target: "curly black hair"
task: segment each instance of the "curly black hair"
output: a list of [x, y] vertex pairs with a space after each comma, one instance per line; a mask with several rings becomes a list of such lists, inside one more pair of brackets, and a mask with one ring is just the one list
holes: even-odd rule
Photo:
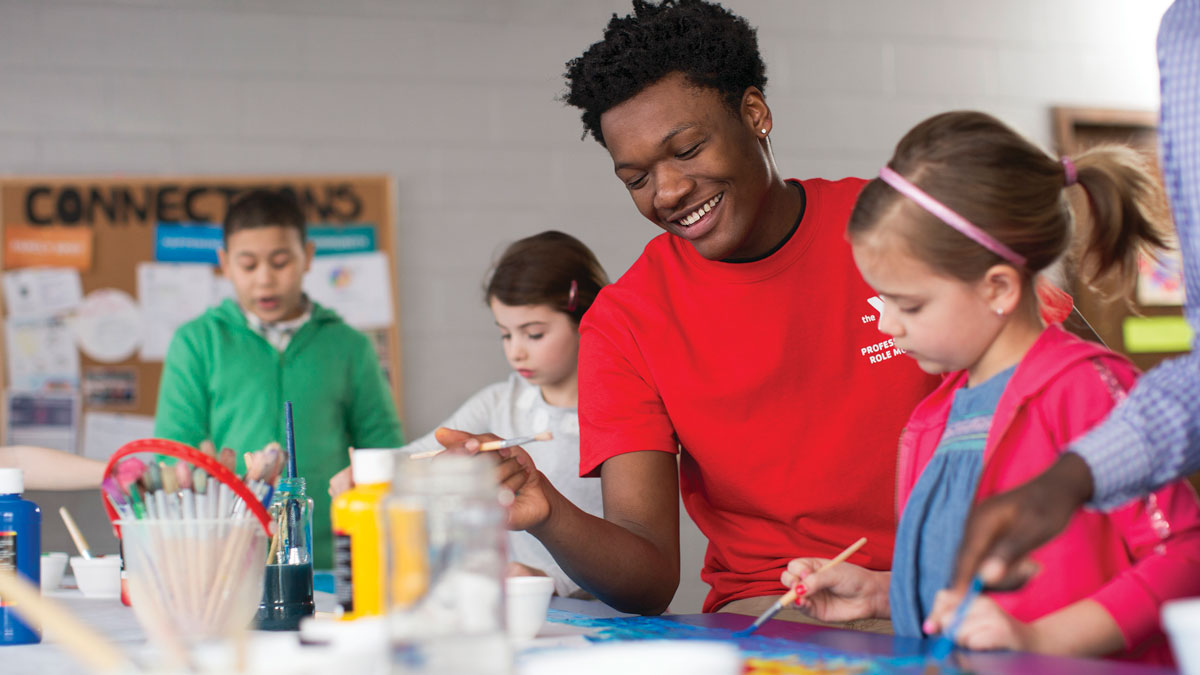
[[603, 146], [605, 142], [600, 127], [600, 115], [671, 73], [681, 72], [692, 84], [717, 90], [733, 113], [737, 114], [744, 91], [752, 85], [765, 92], [766, 68], [759, 52], [755, 29], [744, 19], [717, 4], [699, 0], [664, 0], [657, 4], [643, 0], [633, 0], [633, 13], [621, 18], [614, 13], [605, 30], [603, 40], [593, 44], [581, 56], [568, 61], [565, 75], [569, 91], [562, 98], [567, 104], [583, 109], [584, 138], [588, 132]]

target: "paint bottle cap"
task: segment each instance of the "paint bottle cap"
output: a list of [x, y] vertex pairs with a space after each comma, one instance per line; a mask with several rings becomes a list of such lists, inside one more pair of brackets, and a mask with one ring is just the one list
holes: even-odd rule
[[23, 479], [23, 470], [15, 468], [0, 468], [0, 494], [21, 494], [24, 488]]
[[390, 483], [393, 477], [395, 452], [390, 449], [355, 449], [352, 464], [352, 476], [355, 484], [360, 485]]

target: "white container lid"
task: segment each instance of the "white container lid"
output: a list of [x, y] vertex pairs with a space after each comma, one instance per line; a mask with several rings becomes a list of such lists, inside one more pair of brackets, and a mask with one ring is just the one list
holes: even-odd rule
[[395, 462], [395, 452], [390, 449], [356, 449], [353, 454], [352, 463], [352, 477], [355, 484], [360, 485], [387, 483], [392, 482]]
[[0, 468], [0, 494], [21, 494], [24, 488], [23, 477], [23, 470], [15, 468]]
[[653, 673], [665, 675], [740, 675], [744, 670], [741, 654], [734, 644], [693, 640], [647, 640], [643, 641], [617, 642], [590, 646], [585, 650], [571, 649], [540, 651], [522, 656], [518, 663], [517, 675], [561, 675], [566, 672], [575, 675], [610, 675], [614, 673]]

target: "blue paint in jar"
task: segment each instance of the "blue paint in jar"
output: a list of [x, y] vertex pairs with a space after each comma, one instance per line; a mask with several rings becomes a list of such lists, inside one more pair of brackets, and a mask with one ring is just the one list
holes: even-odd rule
[[[40, 508], [33, 502], [22, 498], [23, 487], [23, 473], [20, 469], [0, 468], [0, 571], [14, 571], [36, 587], [40, 586], [41, 520]], [[19, 614], [0, 597], [0, 646], [37, 643], [41, 641], [41, 633], [21, 619]]]

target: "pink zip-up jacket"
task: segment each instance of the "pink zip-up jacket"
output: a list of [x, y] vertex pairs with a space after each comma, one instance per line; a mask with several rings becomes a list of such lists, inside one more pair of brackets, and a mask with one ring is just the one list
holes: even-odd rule
[[[1174, 663], [1159, 621], [1161, 604], [1169, 599], [1200, 595], [1200, 504], [1192, 487], [1181, 479], [1148, 496], [1107, 514], [1084, 509], [1075, 515], [1063, 533], [1032, 554], [1043, 570], [1019, 591], [988, 595], [1017, 619], [1026, 623], [1088, 597], [1103, 606], [1120, 626], [1127, 649], [1113, 657], [1156, 663]], [[976, 501], [1021, 485], [1047, 468], [1070, 442], [1100, 422], [1133, 385], [1138, 372], [1127, 360], [1101, 346], [1079, 339], [1056, 325], [1048, 327], [1018, 365], [997, 406], [987, 438]], [[914, 410], [901, 438], [897, 470], [897, 502], [901, 510], [942, 437], [955, 391], [967, 384], [967, 372], [953, 373]]]

